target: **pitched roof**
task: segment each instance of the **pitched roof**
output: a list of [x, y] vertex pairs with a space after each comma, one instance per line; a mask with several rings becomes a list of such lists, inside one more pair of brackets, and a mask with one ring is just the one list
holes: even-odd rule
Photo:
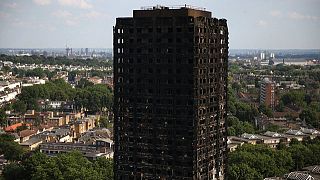
[[20, 131], [19, 134], [20, 137], [26, 137], [37, 133], [37, 131], [33, 130], [31, 130], [27, 129], [27, 130]]
[[286, 177], [286, 179], [291, 180], [315, 180], [311, 175], [303, 173], [297, 172], [293, 172], [289, 173]]
[[30, 139], [20, 144], [21, 145], [25, 145], [29, 146], [37, 143], [42, 142], [42, 140], [38, 138], [34, 137], [35, 138], [30, 138]]
[[316, 174], [320, 174], [320, 166], [316, 166], [310, 171]]
[[19, 127], [23, 125], [22, 123], [16, 123], [18, 124], [14, 124], [5, 128], [6, 133], [7, 132], [14, 131]]
[[306, 134], [313, 134], [311, 135], [315, 134], [314, 135], [320, 134], [320, 132], [315, 129], [301, 128], [300, 131]]
[[282, 135], [276, 132], [275, 132], [268, 131], [263, 134], [264, 135], [270, 137], [282, 137]]
[[259, 139], [259, 137], [253, 134], [252, 134], [245, 133], [241, 135], [242, 138], [249, 139]]
[[298, 130], [293, 130], [291, 129], [287, 131], [286, 134], [295, 135], [304, 135], [304, 133]]

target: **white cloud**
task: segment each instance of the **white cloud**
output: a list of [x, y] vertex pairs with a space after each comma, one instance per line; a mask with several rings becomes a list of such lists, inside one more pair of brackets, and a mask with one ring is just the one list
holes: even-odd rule
[[11, 23], [11, 25], [19, 27], [30, 27], [31, 23], [32, 22], [28, 22], [18, 19], [14, 19]]
[[52, 13], [52, 15], [56, 17], [63, 18], [67, 18], [72, 17], [72, 13], [71, 13], [68, 11], [63, 10], [59, 10]]
[[258, 24], [258, 26], [264, 27], [268, 25], [268, 23], [267, 22], [263, 20], [259, 20], [257, 24]]
[[41, 5], [42, 6], [51, 4], [51, 0], [33, 0], [34, 3], [38, 5]]
[[96, 11], [92, 11], [90, 12], [85, 14], [84, 16], [88, 18], [98, 18], [102, 16], [102, 13]]
[[273, 11], [271, 11], [270, 14], [271, 16], [276, 17], [281, 17], [282, 16], [282, 12], [275, 10]]
[[78, 25], [78, 21], [74, 19], [69, 19], [65, 20], [66, 25], [70, 26], [74, 26]]
[[102, 18], [106, 18], [110, 17], [108, 14], [99, 12], [97, 11], [93, 11], [86, 13], [82, 16], [88, 19], [95, 19]]
[[288, 16], [290, 19], [299, 20], [316, 20], [314, 21], [320, 20], [320, 17], [319, 16], [315, 16], [305, 15], [300, 13], [294, 12], [290, 12], [289, 14], [288, 12]]
[[58, 0], [59, 4], [63, 6], [69, 6], [78, 8], [83, 9], [89, 9], [93, 7], [93, 5], [89, 3], [85, 0]]
[[53, 11], [52, 15], [58, 18], [62, 19], [62, 20], [65, 24], [69, 26], [73, 26], [78, 25], [79, 21], [79, 18], [75, 16], [70, 12], [65, 10], [59, 10], [54, 12]]
[[5, 7], [12, 8], [16, 8], [17, 7], [17, 3], [13, 2], [14, 3], [8, 3], [4, 5]]
[[0, 19], [8, 18], [10, 15], [6, 13], [2, 12], [0, 12]]

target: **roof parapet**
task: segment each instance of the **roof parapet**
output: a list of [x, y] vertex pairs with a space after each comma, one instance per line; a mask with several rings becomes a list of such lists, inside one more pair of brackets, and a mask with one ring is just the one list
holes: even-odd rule
[[160, 5], [152, 6], [144, 6], [139, 9], [143, 10], [151, 10], [166, 9], [191, 9], [204, 11], [207, 9], [200, 7], [195, 6], [184, 4], [186, 5], [176, 5], [164, 6]]

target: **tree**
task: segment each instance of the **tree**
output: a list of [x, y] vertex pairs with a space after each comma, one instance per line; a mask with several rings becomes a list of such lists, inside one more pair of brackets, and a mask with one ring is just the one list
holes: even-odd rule
[[112, 180], [114, 176], [113, 169], [113, 160], [111, 159], [99, 158], [94, 162], [94, 166], [96, 170], [102, 174], [102, 177], [104, 177], [109, 180]]
[[231, 165], [228, 169], [228, 178], [226, 179], [233, 180], [262, 180], [263, 178], [263, 176], [254, 169], [250, 167], [246, 164], [242, 163], [238, 164], [235, 164]]
[[94, 161], [90, 161], [84, 157], [80, 152], [72, 152], [64, 154], [59, 154], [55, 157], [48, 157], [42, 153], [38, 152], [23, 160], [21, 163], [13, 163], [12, 166], [6, 166], [4, 173], [6, 179], [37, 180], [48, 180], [53, 179], [62, 180], [66, 179], [93, 180], [113, 180], [113, 161], [105, 158], [98, 159]]
[[314, 126], [312, 127], [319, 128], [320, 126], [320, 117], [318, 112], [317, 114], [317, 112], [310, 109], [304, 109], [300, 114], [299, 116], [301, 120], [305, 120], [305, 122], [309, 125]]
[[294, 164], [293, 160], [291, 154], [292, 156], [292, 154], [284, 149], [282, 149], [277, 151], [276, 151], [274, 155], [275, 164], [277, 164], [278, 169], [275, 169], [275, 175], [280, 176], [288, 172], [293, 168]]
[[312, 165], [312, 161], [311, 159], [313, 154], [312, 151], [305, 146], [301, 144], [294, 144], [290, 146], [289, 151], [291, 153], [294, 164], [295, 170], [298, 170], [306, 166], [311, 165]]
[[283, 102], [281, 101], [280, 101], [276, 108], [277, 111], [282, 112], [283, 112], [285, 107]]
[[4, 126], [7, 125], [7, 114], [6, 114], [4, 109], [2, 107], [0, 110], [0, 126]]
[[227, 119], [227, 128], [228, 126], [227, 132], [229, 136], [236, 135], [240, 135], [244, 133], [254, 133], [255, 131], [253, 125], [248, 122], [241, 122], [237, 117], [233, 116], [228, 116]]
[[81, 78], [76, 87], [79, 88], [85, 88], [93, 85], [93, 83], [84, 78]]
[[11, 68], [8, 66], [3, 66], [1, 70], [5, 73], [7, 73], [11, 71]]
[[0, 137], [0, 142], [13, 142], [15, 138], [13, 138], [15, 137], [9, 134], [1, 134]]
[[101, 116], [103, 117], [100, 117], [99, 123], [101, 127], [110, 128], [112, 127], [112, 124], [111, 124], [106, 116]]
[[268, 117], [272, 117], [273, 115], [272, 110], [264, 104], [261, 104], [259, 107], [259, 111], [268, 116]]
[[10, 161], [20, 161], [24, 155], [25, 153], [25, 151], [18, 143], [14, 142], [14, 137], [10, 135], [5, 135], [5, 134], [0, 136], [0, 154], [4, 154], [4, 158]]
[[3, 175], [5, 179], [6, 180], [23, 180], [27, 179], [25, 177], [25, 170], [22, 165], [21, 165], [18, 163], [15, 162], [8, 164], [5, 166], [4, 165]]
[[267, 125], [266, 130], [267, 131], [278, 132], [280, 128], [280, 126], [273, 124], [269, 124], [271, 125]]
[[27, 108], [26, 104], [22, 101], [18, 100], [19, 101], [14, 102], [12, 106], [12, 107], [15, 112], [19, 112], [24, 113], [26, 112]]
[[305, 101], [304, 103], [305, 97], [305, 93], [301, 91], [289, 91], [289, 92], [282, 95], [281, 100], [284, 104], [285, 105], [287, 106], [288, 105], [295, 107], [305, 107], [306, 105]]
[[237, 135], [236, 131], [234, 127], [228, 127], [227, 130], [227, 135], [230, 136], [236, 136]]
[[241, 121], [253, 121], [253, 119], [258, 113], [257, 109], [245, 103], [240, 102], [236, 102], [235, 104], [236, 110], [235, 116]]

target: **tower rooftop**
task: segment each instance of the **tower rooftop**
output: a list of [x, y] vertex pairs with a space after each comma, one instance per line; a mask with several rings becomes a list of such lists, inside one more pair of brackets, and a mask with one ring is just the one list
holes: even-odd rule
[[155, 6], [147, 6], [143, 7], [142, 6], [140, 10], [134, 10], [133, 13], [133, 17], [154, 17], [152, 16], [160, 17], [187, 16], [197, 17], [201, 16], [206, 17], [211, 17], [211, 12], [208, 11], [204, 8], [188, 5], [183, 5], [165, 6], [157, 5]]

